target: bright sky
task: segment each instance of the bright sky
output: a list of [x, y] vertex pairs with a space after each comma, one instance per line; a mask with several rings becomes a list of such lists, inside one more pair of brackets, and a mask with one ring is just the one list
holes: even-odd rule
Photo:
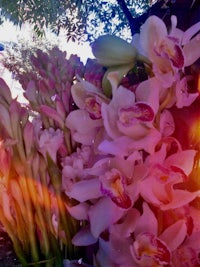
[[[25, 40], [29, 40], [31, 35], [31, 30], [28, 24], [21, 29], [17, 26], [13, 26], [13, 24], [9, 22], [6, 22], [2, 25], [0, 25], [0, 43], [9, 42], [16, 42], [20, 37], [20, 39], [24, 38]], [[59, 36], [59, 41], [60, 49], [63, 50], [67, 51], [67, 55], [73, 54], [77, 54], [85, 64], [87, 58], [93, 58], [93, 57], [90, 46], [88, 43], [84, 43], [83, 45], [79, 45], [75, 43], [71, 42], [68, 43], [66, 42], [64, 34], [63, 34]], [[13, 97], [18, 97], [22, 101], [24, 101], [20, 87], [20, 85], [14, 81], [12, 80], [10, 72], [9, 74], [6, 70], [2, 70], [1, 69], [0, 74], [2, 78], [2, 73], [4, 79], [12, 90]], [[53, 39], [57, 38], [54, 34], [48, 34], [48, 37], [49, 41], [52, 37]]]

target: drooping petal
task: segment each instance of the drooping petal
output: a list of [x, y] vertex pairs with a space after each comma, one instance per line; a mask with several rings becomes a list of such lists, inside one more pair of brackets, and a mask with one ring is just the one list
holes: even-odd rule
[[105, 198], [101, 198], [96, 204], [92, 206], [89, 212], [89, 218], [91, 227], [91, 231], [94, 237], [98, 238], [100, 234], [106, 229], [121, 218], [124, 213], [124, 210], [118, 207], [110, 198], [106, 197]]
[[75, 246], [88, 246], [97, 242], [97, 238], [96, 238], [92, 235], [90, 230], [89, 227], [84, 227], [86, 228], [83, 228], [73, 237], [72, 242]]
[[94, 199], [98, 198], [102, 196], [102, 194], [100, 190], [100, 183], [98, 178], [93, 179], [89, 180], [84, 180], [73, 184], [70, 189], [70, 191], [67, 191], [66, 194], [70, 197], [75, 199], [81, 202], [83, 202], [87, 200]]

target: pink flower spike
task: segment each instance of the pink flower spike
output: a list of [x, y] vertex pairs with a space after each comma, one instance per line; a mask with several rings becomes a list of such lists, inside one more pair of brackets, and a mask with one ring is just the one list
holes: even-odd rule
[[11, 124], [11, 120], [9, 112], [2, 103], [1, 105], [0, 103], [0, 109], [1, 119], [1, 123], [2, 127], [4, 127], [11, 138], [12, 136], [13, 138], [13, 132]]
[[41, 105], [40, 108], [40, 112], [47, 116], [48, 117], [49, 117], [59, 124], [59, 125], [62, 129], [64, 127], [64, 123], [63, 119], [59, 113], [54, 109], [50, 107], [45, 105]]
[[0, 79], [0, 95], [4, 98], [2, 99], [6, 100], [7, 104], [10, 104], [12, 102], [12, 98], [10, 90], [8, 86], [5, 81], [1, 78]]
[[34, 142], [34, 133], [33, 124], [30, 122], [28, 120], [24, 128], [23, 133], [24, 143], [26, 154], [26, 155], [28, 158], [31, 154]]

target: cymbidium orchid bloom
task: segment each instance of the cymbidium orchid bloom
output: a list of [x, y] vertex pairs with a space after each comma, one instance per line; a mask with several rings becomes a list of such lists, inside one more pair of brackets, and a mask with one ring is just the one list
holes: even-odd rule
[[101, 110], [102, 103], [108, 103], [109, 99], [97, 88], [92, 84], [83, 80], [79, 81], [72, 88], [72, 96], [75, 103], [79, 109], [74, 111], [70, 112], [66, 120], [66, 125], [71, 131], [74, 140], [85, 145], [90, 145], [91, 143], [95, 143], [95, 140], [103, 125], [102, 121], [102, 117]]
[[92, 119], [100, 119], [102, 118], [101, 113], [101, 105], [103, 102], [108, 103], [110, 100], [103, 94], [101, 90], [96, 87], [92, 84], [86, 81], [82, 80], [80, 80], [80, 81], [73, 85], [71, 89], [71, 93], [73, 98], [73, 100], [79, 109], [82, 109], [87, 111]]
[[147, 135], [151, 128], [153, 128], [152, 123], [154, 119], [154, 111], [152, 107], [148, 103], [144, 102], [135, 102], [135, 94], [123, 87], [118, 87], [113, 94], [113, 97], [109, 104], [103, 103], [102, 106], [102, 115], [105, 129], [108, 135], [113, 139], [115, 139], [121, 136], [128, 136], [136, 140], [141, 138]]
[[139, 38], [133, 38], [133, 45], [137, 43], [136, 47], [141, 45], [140, 52], [147, 56], [151, 60], [153, 64], [153, 68], [155, 75], [159, 75], [163, 73], [171, 72], [176, 73], [178, 69], [181, 69], [188, 66], [193, 64], [199, 57], [200, 55], [198, 47], [199, 47], [199, 34], [197, 35], [200, 29], [200, 23], [197, 23], [184, 32], [177, 28], [177, 20], [175, 16], [171, 16], [171, 29], [168, 33], [166, 26], [163, 21], [159, 18], [155, 16], [150, 16], [143, 25], [140, 33]]
[[[145, 178], [141, 182], [141, 187], [140, 192], [143, 198], [148, 202], [158, 207], [162, 210], [165, 210], [177, 208], [187, 204], [196, 198], [200, 193], [200, 191], [191, 192], [186, 190], [182, 190], [178, 185], [187, 181], [187, 176], [191, 172], [193, 164], [194, 159], [195, 151], [189, 150], [188, 151], [184, 151], [174, 154], [168, 157], [165, 161], [157, 163], [155, 162], [150, 166], [148, 162], [149, 168], [149, 172]], [[181, 157], [181, 162], [179, 161]]]
[[159, 18], [155, 16], [150, 16], [143, 25], [140, 34], [140, 44], [144, 52], [143, 53], [152, 61], [155, 73], [165, 73], [173, 71], [177, 72], [178, 69], [182, 69], [184, 65], [184, 55], [181, 47], [179, 41], [174, 37], [168, 34], [166, 26], [163, 21]]

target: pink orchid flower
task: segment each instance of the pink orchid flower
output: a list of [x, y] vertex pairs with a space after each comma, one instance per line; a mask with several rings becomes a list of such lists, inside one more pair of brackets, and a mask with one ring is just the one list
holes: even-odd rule
[[66, 120], [66, 126], [70, 129], [72, 136], [75, 141], [80, 143], [84, 145], [89, 145], [92, 143], [94, 144], [97, 138], [98, 134], [102, 128], [103, 125], [102, 120], [101, 107], [103, 102], [108, 103], [109, 101], [98, 88], [86, 81], [81, 80], [72, 86], [71, 91], [73, 99], [79, 110], [75, 110], [70, 112]]
[[166, 266], [171, 266], [172, 256], [172, 252], [176, 250], [184, 241], [187, 235], [187, 230], [186, 223], [185, 219], [180, 219], [166, 228], [158, 235], [159, 223], [153, 212], [148, 205], [144, 201], [143, 206], [143, 212], [141, 216], [137, 220], [135, 226], [134, 235], [135, 233], [135, 239], [130, 247], [131, 253], [135, 262], [140, 266], [144, 267], [149, 266], [159, 266], [157, 267]]
[[184, 64], [184, 55], [178, 39], [177, 40], [174, 36], [170, 36], [167, 31], [167, 28], [164, 22], [159, 18], [155, 16], [150, 16], [143, 25], [140, 34], [140, 44], [143, 50], [145, 55], [153, 62], [154, 70], [157, 73], [166, 73], [172, 71], [177, 71], [177, 69], [183, 68]]
[[96, 87], [92, 84], [86, 81], [82, 80], [78, 82], [72, 86], [71, 91], [72, 96], [75, 103], [79, 109], [81, 109], [86, 110], [91, 118], [92, 119], [96, 120], [101, 118], [101, 105], [103, 102], [108, 103], [109, 99], [104, 95], [100, 89]]
[[174, 16], [171, 17], [171, 30], [168, 32], [167, 28], [163, 21], [159, 18], [155, 16], [150, 16], [143, 25], [141, 29], [140, 35], [133, 37], [133, 43], [136, 47], [140, 47], [139, 51], [150, 59], [153, 64], [153, 71], [156, 76], [160, 79], [161, 74], [168, 73], [172, 75], [171, 79], [176, 82], [176, 75], [178, 70], [191, 65], [199, 58], [200, 54], [199, 50], [200, 38], [200, 34], [196, 34], [200, 31], [200, 23], [197, 23], [184, 32], [177, 28], [177, 18]]
[[[140, 193], [143, 198], [148, 202], [158, 207], [162, 210], [166, 210], [180, 207], [187, 204], [197, 197], [200, 193], [199, 191], [191, 192], [184, 190], [179, 189], [178, 184], [187, 181], [187, 176], [191, 171], [193, 166], [194, 156], [196, 152], [193, 150], [185, 150], [172, 155], [162, 162], [156, 163], [156, 161], [149, 166], [149, 171], [145, 178], [141, 181], [140, 188]], [[147, 158], [147, 164], [149, 164]]]
[[102, 106], [102, 114], [104, 126], [107, 133], [110, 138], [114, 139], [118, 138], [122, 136], [127, 136], [135, 140], [145, 137], [153, 127], [152, 123], [154, 119], [154, 109], [146, 102], [135, 102], [135, 95], [131, 91], [121, 86], [118, 88], [113, 88], [113, 97], [109, 104], [103, 103]]

